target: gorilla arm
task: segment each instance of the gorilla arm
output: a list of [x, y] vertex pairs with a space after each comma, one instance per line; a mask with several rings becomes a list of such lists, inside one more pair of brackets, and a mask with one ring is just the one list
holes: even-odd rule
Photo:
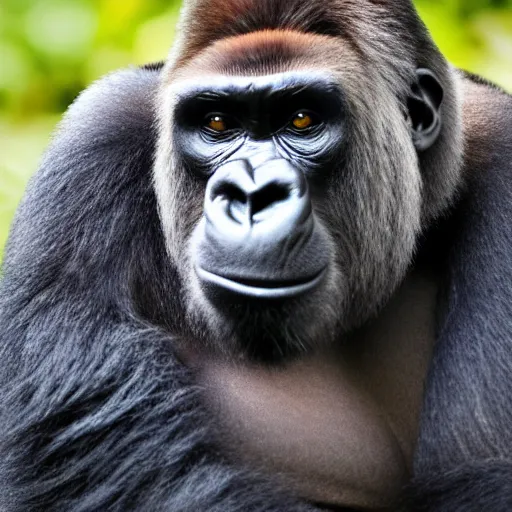
[[[311, 508], [283, 497], [266, 485], [225, 464], [209, 445], [210, 430], [183, 368], [172, 352], [172, 339], [155, 326], [164, 315], [170, 323], [179, 321], [180, 311], [175, 301], [176, 278], [167, 263], [151, 180], [154, 134], [153, 100], [159, 77], [156, 69], [135, 69], [111, 75], [86, 91], [70, 109], [17, 214], [6, 255], [1, 290], [0, 378], [2, 401], [0, 443], [0, 508], [5, 511], [86, 510], [253, 511], [307, 511]], [[152, 326], [137, 319], [144, 310], [152, 313]]]
[[415, 464], [415, 478], [410, 487], [410, 508], [416, 511], [456, 512], [489, 510], [503, 512], [512, 509], [512, 378], [512, 256], [510, 250], [512, 246], [512, 97], [480, 79], [460, 74], [459, 80], [464, 99], [465, 167], [465, 183], [448, 238], [438, 241], [450, 247], [447, 287], [443, 315], [440, 319], [438, 339], [427, 385], [422, 424]]

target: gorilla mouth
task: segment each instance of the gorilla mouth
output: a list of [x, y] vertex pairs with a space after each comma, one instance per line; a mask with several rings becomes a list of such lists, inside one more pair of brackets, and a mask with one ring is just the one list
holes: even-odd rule
[[196, 266], [196, 272], [199, 278], [207, 285], [213, 285], [214, 287], [223, 289], [236, 294], [251, 298], [270, 299], [284, 299], [296, 297], [305, 293], [317, 287], [323, 279], [326, 273], [326, 267], [312, 277], [308, 277], [300, 280], [249, 279], [241, 277], [235, 279], [222, 276], [210, 272]]

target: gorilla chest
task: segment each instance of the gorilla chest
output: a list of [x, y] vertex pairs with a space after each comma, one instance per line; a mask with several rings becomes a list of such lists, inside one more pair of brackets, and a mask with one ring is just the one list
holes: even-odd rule
[[271, 368], [210, 361], [199, 366], [197, 376], [204, 388], [205, 400], [219, 426], [219, 441], [230, 456], [241, 463], [279, 477], [290, 490], [311, 501], [333, 505], [380, 509], [390, 505], [409, 476], [417, 433], [423, 386], [434, 340], [433, 323], [436, 287], [434, 283], [420, 276], [409, 279], [377, 320], [338, 348], [327, 349], [283, 368]]

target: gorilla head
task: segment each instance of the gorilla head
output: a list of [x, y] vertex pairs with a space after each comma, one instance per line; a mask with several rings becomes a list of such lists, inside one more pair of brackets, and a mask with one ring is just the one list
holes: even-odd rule
[[[330, 3], [323, 25], [318, 27], [307, 2], [298, 2], [296, 18], [281, 20], [279, 2], [261, 2], [262, 13], [270, 3], [276, 27], [261, 23], [250, 2], [226, 2], [225, 9], [207, 19], [200, 0], [190, 10], [193, 19], [205, 19], [200, 33], [193, 27], [177, 45], [176, 56], [166, 68], [160, 94], [160, 136], [155, 168], [156, 188], [168, 251], [183, 282], [188, 313], [197, 329], [194, 335], [223, 351], [262, 360], [280, 360], [329, 342], [373, 316], [401, 281], [412, 260], [419, 234], [448, 204], [459, 176], [460, 131], [457, 101], [445, 62], [434, 47], [410, 7], [394, 13], [394, 4], [371, 9], [349, 2]], [[420, 61], [412, 57], [410, 33], [415, 33]], [[406, 35], [390, 39], [390, 30]], [[344, 32], [341, 21], [352, 26]], [[282, 14], [292, 12], [287, 4]]]

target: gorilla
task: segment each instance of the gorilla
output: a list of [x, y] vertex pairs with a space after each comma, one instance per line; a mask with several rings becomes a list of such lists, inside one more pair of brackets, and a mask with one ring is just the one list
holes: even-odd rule
[[319, 510], [509, 512], [512, 505], [512, 98], [493, 84], [449, 66], [435, 46], [409, 0], [187, 0], [182, 11], [179, 36], [166, 63], [118, 71], [92, 85], [71, 105], [19, 207], [5, 254], [0, 295], [0, 510], [7, 512], [65, 511], [304, 512]]

